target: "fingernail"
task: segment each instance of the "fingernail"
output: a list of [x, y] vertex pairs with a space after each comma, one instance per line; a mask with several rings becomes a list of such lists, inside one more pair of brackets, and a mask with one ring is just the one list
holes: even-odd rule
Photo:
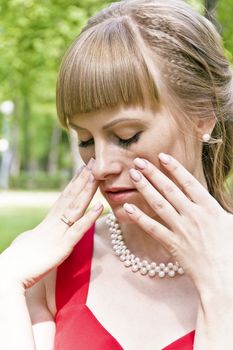
[[133, 205], [132, 207], [130, 204], [126, 203], [123, 205], [123, 207], [126, 211], [127, 213], [132, 214], [134, 211]]
[[87, 164], [87, 168], [90, 170], [91, 170], [94, 162], [94, 158], [91, 158]]
[[141, 179], [141, 175], [138, 171], [134, 169], [131, 169], [129, 170], [131, 178], [136, 182], [139, 182]]
[[158, 156], [162, 163], [167, 164], [171, 161], [171, 157], [168, 155], [164, 153], [160, 153]]
[[134, 160], [134, 164], [140, 169], [145, 169], [145, 168], [147, 164], [145, 163], [147, 162], [140, 158], [135, 158]]
[[100, 202], [98, 202], [93, 206], [92, 210], [95, 211], [99, 211], [103, 206], [104, 205]]

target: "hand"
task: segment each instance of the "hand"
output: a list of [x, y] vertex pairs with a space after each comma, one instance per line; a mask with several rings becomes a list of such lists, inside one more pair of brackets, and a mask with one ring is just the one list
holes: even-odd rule
[[233, 282], [233, 216], [226, 212], [201, 184], [176, 160], [170, 156], [160, 154], [159, 158], [163, 166], [171, 176], [176, 181], [177, 185], [155, 166], [148, 161], [137, 158], [134, 162], [136, 166], [137, 170], [133, 169], [130, 170], [131, 177], [136, 187], [144, 197], [154, 211], [163, 221], [164, 225], [143, 213], [139, 208], [131, 204], [123, 205], [131, 219], [136, 223], [146, 232], [159, 241], [191, 277], [199, 290], [215, 286], [219, 288], [223, 286], [232, 292]]
[[[84, 215], [87, 208], [97, 189], [98, 185], [91, 172], [89, 165], [83, 168], [80, 174], [75, 176], [68, 185], [47, 216], [37, 227], [18, 236], [13, 242], [0, 256], [0, 266], [1, 282], [18, 285], [24, 289], [33, 285], [52, 269], [62, 263], [70, 254], [75, 245], [89, 228], [101, 214], [103, 207], [101, 203], [97, 203], [90, 212]], [[60, 219], [63, 214], [74, 224], [70, 226]]]

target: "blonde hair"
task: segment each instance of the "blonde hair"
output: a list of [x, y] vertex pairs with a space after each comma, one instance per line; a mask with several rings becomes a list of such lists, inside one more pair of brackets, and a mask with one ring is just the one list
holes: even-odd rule
[[227, 211], [233, 212], [233, 204], [224, 182], [232, 170], [233, 164], [233, 91], [232, 74], [230, 65], [225, 56], [220, 36], [210, 22], [181, 0], [126, 0], [112, 4], [92, 17], [66, 54], [62, 63], [57, 85], [57, 105], [58, 115], [63, 126], [68, 127], [69, 119], [75, 115], [101, 109], [111, 108], [121, 105], [145, 105], [149, 98], [150, 102], [158, 105], [163, 103], [173, 105], [175, 110], [190, 120], [194, 118], [209, 118], [214, 114], [216, 119], [216, 123], [211, 136], [211, 142], [202, 146], [202, 163], [209, 191]]

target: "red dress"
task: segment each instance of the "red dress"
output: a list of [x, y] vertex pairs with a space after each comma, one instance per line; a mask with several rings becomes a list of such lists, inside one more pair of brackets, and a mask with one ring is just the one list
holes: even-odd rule
[[[115, 338], [104, 328], [91, 311], [86, 304], [90, 277], [90, 270], [93, 251], [94, 225], [87, 232], [75, 247], [71, 255], [57, 268], [56, 295], [56, 304], [57, 308], [56, 319], [56, 328], [55, 345], [54, 350], [123, 350], [123, 348]], [[161, 350], [193, 350], [194, 332], [191, 332]]]

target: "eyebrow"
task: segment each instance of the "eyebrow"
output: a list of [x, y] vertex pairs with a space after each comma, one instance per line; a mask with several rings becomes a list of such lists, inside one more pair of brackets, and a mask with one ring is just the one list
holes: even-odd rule
[[[103, 130], [107, 129], [119, 123], [131, 121], [140, 121], [141, 123], [141, 119], [137, 118], [121, 118], [114, 120], [108, 123], [102, 127]], [[86, 129], [79, 126], [78, 125], [71, 122], [69, 122], [69, 125], [75, 129], [81, 130], [85, 130]]]

